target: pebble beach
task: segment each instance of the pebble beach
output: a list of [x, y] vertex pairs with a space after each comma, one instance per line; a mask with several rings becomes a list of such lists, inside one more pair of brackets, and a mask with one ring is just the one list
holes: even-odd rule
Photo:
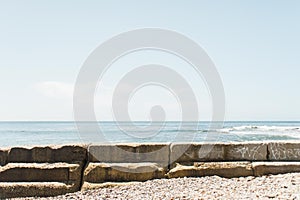
[[[287, 174], [271, 175], [259, 177], [221, 178], [223, 177], [214, 176], [190, 178], [160, 179], [125, 185], [98, 189], [72, 193], [55, 197], [39, 198], [40, 199], [58, 200], [59, 199], [130, 199], [158, 199], [156, 200], [164, 199], [168, 200], [183, 199], [300, 199], [300, 173], [291, 173]], [[37, 199], [35, 198], [18, 198], [21, 199]]]

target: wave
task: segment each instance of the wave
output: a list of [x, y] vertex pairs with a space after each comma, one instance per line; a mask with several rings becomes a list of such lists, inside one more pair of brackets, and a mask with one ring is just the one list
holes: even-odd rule
[[224, 128], [217, 131], [221, 132], [225, 132], [223, 133], [230, 132], [245, 132], [243, 131], [250, 132], [252, 131], [257, 132], [269, 132], [273, 131], [278, 132], [300, 132], [300, 127], [290, 126], [269, 126], [263, 125], [265, 126], [239, 126], [228, 128]]

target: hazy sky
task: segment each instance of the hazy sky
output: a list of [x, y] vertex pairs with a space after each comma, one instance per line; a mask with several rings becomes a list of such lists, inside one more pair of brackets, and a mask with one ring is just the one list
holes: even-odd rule
[[[73, 120], [72, 97], [73, 84], [84, 61], [93, 50], [104, 41], [117, 34], [134, 29], [148, 27], [154, 27], [170, 29], [181, 33], [191, 38], [203, 47], [214, 62], [222, 78], [226, 96], [226, 120], [300, 120], [300, 56], [300, 1], [278, 1], [274, 0], [264, 1], [142, 1], [42, 1], [38, 0], [12, 1], [0, 1], [0, 120]], [[155, 62], [167, 63], [186, 76], [191, 76], [192, 87], [200, 93], [200, 110], [204, 120], [209, 116], [209, 100], [206, 96], [204, 84], [199, 83], [193, 78], [193, 74], [184, 63], [161, 53], [149, 52], [145, 52], [135, 55], [130, 55], [115, 65], [115, 69], [106, 77], [108, 92], [118, 80], [118, 69], [126, 64], [132, 65]], [[140, 91], [130, 105], [132, 117], [136, 120], [147, 118], [147, 109], [160, 101], [171, 112], [170, 119], [180, 111], [175, 109], [176, 103], [167, 92], [153, 86], [146, 91]], [[110, 120], [109, 103], [96, 101], [95, 106], [102, 119]], [[155, 98], [151, 94], [156, 92], [160, 98]]]

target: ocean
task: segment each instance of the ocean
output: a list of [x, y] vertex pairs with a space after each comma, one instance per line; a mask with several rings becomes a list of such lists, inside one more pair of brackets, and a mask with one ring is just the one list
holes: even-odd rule
[[[209, 130], [209, 122], [165, 122], [164, 124], [156, 122], [149, 126], [149, 122], [122, 122], [118, 125], [114, 122], [96, 122], [100, 128], [103, 136], [100, 140], [91, 138], [87, 139], [86, 135], [90, 133], [79, 132], [75, 122], [0, 122], [0, 147], [24, 146], [62, 144], [77, 144], [98, 142], [124, 143], [129, 142], [143, 143], [156, 142], [217, 142], [252, 141], [285, 140], [300, 140], [300, 122], [298, 121], [235, 121], [229, 121], [223, 123], [223, 128], [216, 130]], [[88, 127], [92, 122], [81, 122]], [[162, 128], [158, 128], [162, 125]]]

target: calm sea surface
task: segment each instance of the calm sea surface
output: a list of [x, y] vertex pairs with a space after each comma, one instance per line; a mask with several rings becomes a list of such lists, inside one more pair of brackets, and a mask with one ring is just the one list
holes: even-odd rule
[[[239, 122], [225, 122], [222, 129], [214, 130], [209, 130], [209, 122], [167, 122], [164, 124], [157, 122], [149, 126], [149, 122], [134, 122], [134, 125], [130, 122], [123, 122], [118, 125], [114, 122], [98, 122], [97, 124], [102, 131], [101, 137], [96, 136], [93, 140], [92, 130], [88, 130], [84, 132], [79, 132], [75, 122], [0, 122], [0, 147], [28, 145], [70, 144], [75, 143], [111, 142], [119, 143], [128, 142], [188, 142], [193, 141], [197, 142], [232, 141], [256, 141], [279, 140], [300, 140], [300, 122]], [[91, 123], [82, 123], [86, 127], [90, 127]]]

